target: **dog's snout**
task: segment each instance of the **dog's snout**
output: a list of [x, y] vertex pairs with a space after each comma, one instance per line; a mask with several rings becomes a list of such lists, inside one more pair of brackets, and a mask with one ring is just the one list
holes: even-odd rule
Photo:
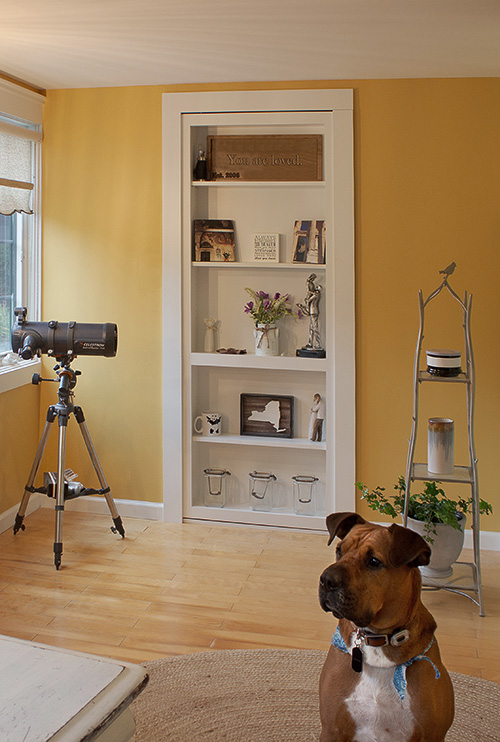
[[330, 567], [329, 567], [320, 575], [320, 584], [323, 589], [327, 591], [332, 591], [339, 587], [339, 581], [337, 572]]

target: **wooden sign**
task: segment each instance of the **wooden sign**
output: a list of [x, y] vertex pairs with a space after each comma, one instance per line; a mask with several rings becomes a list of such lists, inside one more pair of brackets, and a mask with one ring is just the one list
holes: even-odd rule
[[207, 137], [208, 162], [211, 180], [272, 181], [322, 181], [322, 135], [222, 135]]
[[249, 394], [240, 394], [240, 435], [263, 436], [286, 438], [293, 438], [293, 410], [294, 398], [290, 396]]

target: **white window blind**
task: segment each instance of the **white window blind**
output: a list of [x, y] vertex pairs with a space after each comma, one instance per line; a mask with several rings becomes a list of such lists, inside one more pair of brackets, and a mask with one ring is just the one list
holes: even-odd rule
[[0, 214], [10, 215], [16, 212], [32, 214], [31, 195], [34, 187], [33, 176], [33, 160], [32, 147], [34, 141], [39, 141], [41, 137], [40, 133], [23, 127], [0, 121]]

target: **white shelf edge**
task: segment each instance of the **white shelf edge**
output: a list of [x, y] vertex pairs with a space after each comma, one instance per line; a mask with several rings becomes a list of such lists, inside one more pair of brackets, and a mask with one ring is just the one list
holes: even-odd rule
[[326, 185], [324, 180], [318, 181], [248, 181], [227, 179], [229, 180], [203, 181], [192, 181], [191, 186], [197, 188], [225, 188], [232, 187], [241, 188], [246, 187], [255, 188], [270, 187], [274, 188], [279, 187], [291, 188], [302, 187], [308, 187], [325, 188]]
[[310, 271], [314, 269], [317, 271], [326, 270], [327, 266], [325, 263], [298, 263], [255, 261], [248, 262], [230, 261], [226, 262], [222, 261], [204, 262], [206, 261], [191, 261], [192, 268], [233, 269], [243, 269], [256, 268], [288, 270], [305, 270]]
[[290, 528], [326, 532], [325, 515], [298, 515], [289, 510], [280, 510], [265, 512], [252, 510], [247, 506], [228, 505], [223, 508], [218, 508], [195, 505], [188, 508], [183, 520], [198, 520], [236, 524], [255, 526], [270, 526], [280, 528]]
[[260, 356], [253, 354], [242, 354], [244, 355], [215, 353], [191, 352], [191, 366], [198, 366], [238, 368], [245, 368], [269, 370], [285, 370], [315, 372], [326, 373], [327, 367], [327, 358], [322, 358], [313, 359], [293, 356]]
[[326, 451], [326, 441], [314, 442], [306, 438], [281, 438], [269, 436], [252, 436], [223, 434], [218, 436], [211, 437], [199, 435], [193, 435], [192, 439], [193, 443], [239, 445], [250, 446], [272, 446], [277, 448], [304, 449], [309, 450]]

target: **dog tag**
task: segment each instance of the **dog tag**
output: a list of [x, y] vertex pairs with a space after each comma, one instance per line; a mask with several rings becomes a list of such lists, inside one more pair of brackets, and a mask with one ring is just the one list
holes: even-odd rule
[[352, 661], [351, 665], [353, 670], [358, 673], [361, 673], [363, 668], [363, 656], [362, 651], [359, 646], [354, 646], [352, 650]]

